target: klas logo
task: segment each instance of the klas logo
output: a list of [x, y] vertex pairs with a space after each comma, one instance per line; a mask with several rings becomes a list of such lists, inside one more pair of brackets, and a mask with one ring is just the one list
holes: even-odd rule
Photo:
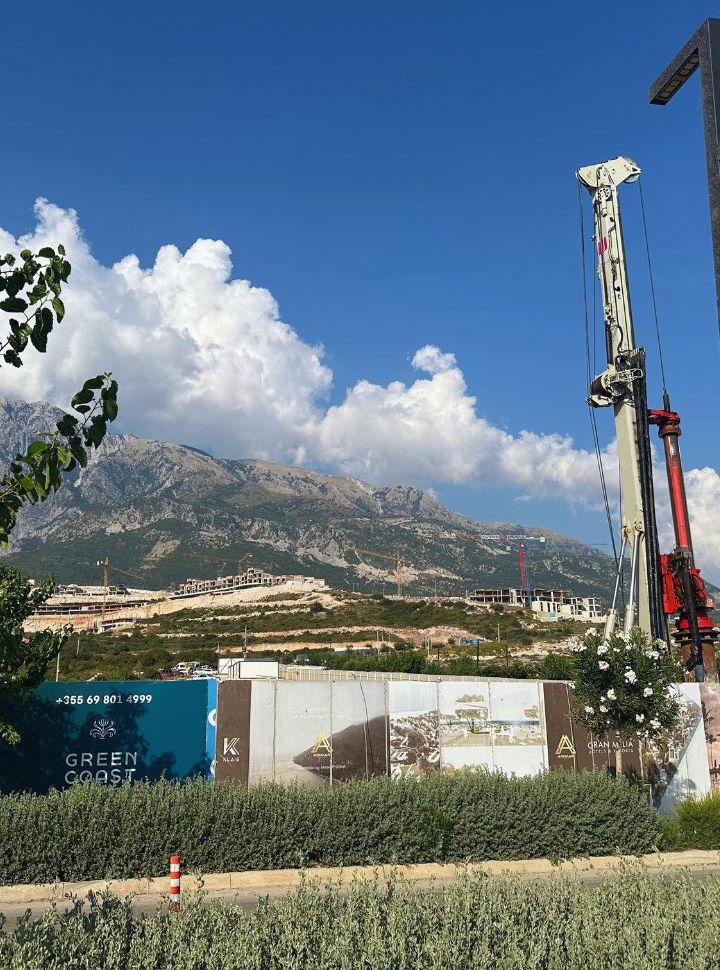
[[236, 749], [240, 739], [236, 737], [230, 738], [225, 737], [223, 740], [223, 757], [229, 760], [228, 756], [236, 758], [239, 758], [239, 751]]
[[575, 749], [568, 735], [564, 733], [561, 737], [555, 752], [558, 758], [573, 758], [576, 753]]

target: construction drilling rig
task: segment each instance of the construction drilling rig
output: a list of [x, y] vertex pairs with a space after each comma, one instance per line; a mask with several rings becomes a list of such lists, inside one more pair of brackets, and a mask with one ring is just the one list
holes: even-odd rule
[[[636, 625], [653, 637], [669, 641], [668, 618], [676, 615], [674, 638], [680, 644], [687, 671], [698, 681], [717, 678], [714, 643], [718, 635], [708, 611], [710, 604], [694, 559], [678, 440], [680, 420], [676, 412], [671, 411], [669, 397], [665, 390], [662, 410], [648, 410], [645, 348], [636, 346], [619, 205], [619, 186], [639, 179], [642, 170], [629, 158], [620, 157], [577, 170], [577, 179], [591, 194], [594, 216], [594, 231], [605, 326], [606, 370], [591, 380], [588, 402], [592, 408], [612, 407], [614, 412], [622, 501], [621, 542], [615, 591], [605, 630], [608, 636], [619, 621], [619, 599], [626, 551], [630, 554], [629, 591], [622, 619], [625, 633]], [[665, 556], [659, 553], [649, 427], [656, 424], [664, 444], [671, 508], [676, 540], [674, 552]]]

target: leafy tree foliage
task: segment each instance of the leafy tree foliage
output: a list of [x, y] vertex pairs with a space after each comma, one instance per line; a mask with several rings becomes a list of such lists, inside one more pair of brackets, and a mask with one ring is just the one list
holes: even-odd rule
[[655, 641], [636, 627], [628, 634], [618, 632], [606, 638], [592, 630], [572, 647], [574, 658], [574, 713], [592, 732], [601, 736], [615, 731], [624, 739], [639, 738], [654, 741], [661, 739], [677, 725], [680, 712], [675, 683], [682, 680], [682, 669], [663, 641]]
[[47, 630], [27, 635], [24, 630], [23, 623], [53, 592], [53, 579], [47, 579], [33, 589], [29, 580], [20, 570], [10, 567], [0, 566], [0, 737], [11, 743], [17, 742], [20, 737], [7, 718], [7, 701], [21, 702], [34, 687], [42, 681], [49, 662], [56, 656], [71, 632], [70, 626], [58, 631]]
[[[42, 435], [42, 440], [33, 441], [23, 454], [17, 454], [8, 471], [0, 479], [0, 545], [6, 545], [22, 505], [43, 501], [60, 487], [63, 475], [87, 464], [89, 450], [99, 447], [107, 431], [107, 425], [117, 416], [117, 383], [108, 372], [87, 380], [70, 402], [74, 414], [64, 414], [54, 429]], [[72, 271], [63, 246], [56, 248], [44, 247], [35, 254], [26, 248], [17, 258], [11, 253], [0, 258], [0, 310], [8, 316], [4, 339], [0, 336], [0, 354], [6, 366], [21, 367], [29, 344], [40, 353], [45, 353], [49, 335], [66, 314], [61, 293]], [[31, 593], [27, 580], [15, 570], [3, 570], [0, 576], [0, 735], [13, 742], [18, 736], [2, 713], [4, 699], [21, 697], [41, 681], [49, 663], [61, 648], [65, 635], [48, 631], [28, 637], [23, 636], [22, 621], [53, 592], [52, 580], [46, 580]]]

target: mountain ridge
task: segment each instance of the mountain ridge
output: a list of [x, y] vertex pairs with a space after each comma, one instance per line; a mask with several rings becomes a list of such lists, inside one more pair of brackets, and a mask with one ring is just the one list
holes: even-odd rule
[[[253, 565], [272, 572], [313, 573], [335, 584], [370, 589], [391, 581], [394, 570], [391, 560], [398, 552], [407, 564], [408, 593], [439, 591], [448, 594], [475, 587], [518, 585], [517, 556], [493, 541], [473, 542], [458, 538], [457, 533], [510, 531], [544, 536], [546, 541], [528, 548], [534, 585], [564, 587], [579, 595], [608, 595], [614, 579], [614, 563], [608, 556], [569, 537], [515, 523], [479, 522], [448, 509], [430, 492], [413, 485], [374, 486], [354, 478], [250, 458], [217, 458], [195, 447], [111, 432], [85, 468], [74, 473], [48, 502], [23, 510], [4, 558], [37, 574], [52, 572], [58, 581], [98, 581], [97, 559], [108, 555], [112, 564], [151, 586], [172, 584], [192, 575], [205, 576], [232, 571], [234, 562], [251, 552]], [[62, 411], [44, 402], [28, 403], [0, 397], [0, 462], [4, 468], [40, 432], [51, 430]]]

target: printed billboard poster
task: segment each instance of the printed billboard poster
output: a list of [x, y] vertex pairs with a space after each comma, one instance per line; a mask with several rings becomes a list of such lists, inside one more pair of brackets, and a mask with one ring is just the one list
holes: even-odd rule
[[395, 778], [422, 774], [440, 769], [438, 683], [410, 681], [391, 681], [387, 683], [388, 699], [390, 766], [391, 776]]
[[382, 683], [357, 681], [353, 682], [330, 682], [330, 705], [331, 733], [326, 746], [322, 738], [316, 738], [313, 745], [295, 755], [294, 763], [330, 782], [363, 779], [387, 773], [387, 719], [385, 715], [385, 689]]
[[132, 681], [128, 682], [74, 682], [44, 683], [21, 705], [16, 705], [10, 714], [21, 735], [20, 744], [12, 746], [0, 740], [0, 792], [25, 790], [41, 793], [52, 787], [65, 788], [75, 783], [92, 780], [112, 784], [143, 779], [183, 778], [199, 774], [208, 777], [211, 760], [208, 756], [209, 681], [162, 682]]
[[441, 763], [443, 768], [482, 767], [523, 775], [536, 773], [546, 767], [547, 757], [544, 742], [544, 728], [539, 683], [530, 681], [518, 682], [445, 681], [439, 684], [439, 727]]
[[[709, 699], [717, 695], [718, 684], [683, 683], [676, 685], [681, 709], [679, 722], [675, 730], [664, 745], [650, 745], [648, 758], [644, 759], [647, 779], [651, 787], [653, 804], [663, 814], [672, 812], [678, 802], [690, 796], [706, 795], [711, 789], [711, 777], [708, 764], [709, 754], [706, 745], [706, 728], [703, 722], [703, 695]], [[705, 687], [710, 688], [702, 695]]]
[[602, 737], [595, 736], [571, 716], [571, 698], [569, 686], [563, 683], [545, 683], [543, 687], [549, 760], [550, 768], [580, 771], [615, 770], [615, 750], [622, 745], [623, 773], [643, 779], [653, 804], [661, 813], [671, 812], [677, 801], [691, 794], [703, 794], [710, 790], [710, 774], [708, 770], [701, 706], [701, 691], [707, 687], [709, 697], [713, 697], [719, 685], [676, 684], [681, 707], [681, 716], [677, 729], [665, 745], [651, 744], [636, 738], [623, 740], [614, 734]]
[[218, 684], [218, 698], [214, 776], [216, 780], [234, 779], [247, 784], [249, 775], [250, 723], [251, 691], [252, 685], [250, 681], [231, 680]]
[[275, 681], [274, 750], [274, 779], [283, 783], [298, 781], [317, 785], [329, 783], [331, 779], [332, 722], [331, 715], [331, 685], [329, 681], [309, 681], [305, 682]]
[[712, 792], [720, 791], [720, 684], [712, 683], [705, 681], [700, 685], [700, 692], [704, 721], [707, 757]]
[[277, 680], [256, 680], [251, 682], [251, 697], [249, 715], [249, 727], [250, 741], [248, 775], [249, 784], [275, 780], [275, 705]]
[[571, 692], [568, 684], [560, 682], [546, 682], [542, 684], [543, 691], [549, 768], [582, 771], [597, 771], [606, 770], [615, 771], [616, 761], [615, 753], [619, 746], [622, 750], [623, 774], [641, 775], [640, 750], [636, 739], [621, 739], [614, 733], [603, 736], [597, 736], [587, 730], [581, 722], [571, 719]]

